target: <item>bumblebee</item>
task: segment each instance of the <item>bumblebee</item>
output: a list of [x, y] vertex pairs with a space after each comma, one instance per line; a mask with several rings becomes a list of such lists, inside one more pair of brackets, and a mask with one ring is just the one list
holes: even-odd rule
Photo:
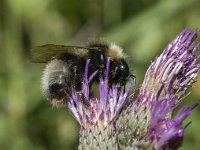
[[107, 57], [110, 57], [110, 65], [109, 80], [109, 84], [114, 84], [118, 86], [125, 86], [126, 83], [129, 77], [136, 77], [132, 74], [130, 74], [129, 67], [126, 61], [126, 57], [121, 48], [113, 43], [108, 43], [96, 42], [84, 47], [78, 46], [69, 46], [48, 44], [36, 47], [31, 50], [32, 56], [32, 61], [38, 63], [47, 63], [46, 67], [44, 70], [42, 77], [42, 86], [43, 92], [46, 97], [53, 102], [54, 101], [61, 103], [67, 100], [72, 88], [77, 91], [81, 91], [82, 79], [83, 79], [86, 62], [90, 58], [89, 71], [89, 75], [90, 75], [97, 70], [99, 71], [94, 79], [94, 82], [98, 80], [100, 76], [105, 76], [105, 73]]

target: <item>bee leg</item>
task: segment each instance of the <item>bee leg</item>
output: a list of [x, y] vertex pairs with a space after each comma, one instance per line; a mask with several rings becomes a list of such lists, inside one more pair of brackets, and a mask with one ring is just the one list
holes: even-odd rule
[[82, 75], [83, 70], [79, 67], [77, 66], [73, 66], [72, 68], [71, 83], [72, 88], [76, 90], [77, 91], [81, 91], [82, 83], [83, 73]]
[[90, 105], [89, 101], [82, 92], [78, 92], [81, 99], [84, 105], [84, 106], [89, 107], [90, 107]]
[[129, 78], [133, 80], [136, 85], [136, 76], [133, 74], [131, 74], [130, 73]]

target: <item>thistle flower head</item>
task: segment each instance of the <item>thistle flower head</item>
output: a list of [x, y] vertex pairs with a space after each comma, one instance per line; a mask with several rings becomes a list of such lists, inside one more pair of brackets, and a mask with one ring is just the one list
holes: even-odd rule
[[185, 92], [191, 86], [194, 81], [200, 70], [200, 65], [197, 61], [196, 51], [199, 45], [200, 44], [194, 41], [197, 37], [197, 31], [193, 31], [189, 29], [187, 29], [182, 32], [165, 48], [163, 52], [160, 56], [156, 58], [147, 71], [144, 81], [140, 89], [139, 95], [136, 102], [140, 105], [145, 105], [150, 111], [149, 117], [147, 134], [146, 135], [147, 139], [151, 141], [154, 149], [176, 149], [182, 145], [183, 138], [184, 134], [184, 128], [182, 125], [183, 121], [189, 116], [191, 112], [197, 105], [196, 103], [192, 106], [185, 106], [177, 113], [175, 117], [172, 117], [172, 113], [175, 108], [181, 103]]
[[90, 88], [90, 82], [94, 77], [97, 74], [98, 70], [95, 72], [89, 77], [88, 76], [88, 72], [90, 60], [87, 61], [85, 69], [85, 72], [82, 84], [82, 88], [81, 93], [74, 90], [73, 91], [71, 96], [68, 102], [68, 107], [75, 117], [81, 126], [81, 127], [85, 128], [89, 125], [95, 125], [100, 126], [104, 128], [108, 126], [114, 121], [124, 105], [126, 104], [129, 98], [128, 96], [133, 80], [131, 80], [127, 89], [126, 91], [124, 87], [119, 87], [115, 85], [109, 85], [108, 82], [109, 71], [110, 63], [110, 59], [108, 58], [107, 60], [106, 73], [105, 77], [100, 77], [99, 82], [99, 98], [95, 97]]

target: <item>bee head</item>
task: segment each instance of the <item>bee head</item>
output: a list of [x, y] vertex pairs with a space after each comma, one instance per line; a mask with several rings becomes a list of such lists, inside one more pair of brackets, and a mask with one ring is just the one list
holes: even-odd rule
[[114, 83], [119, 86], [123, 86], [125, 85], [127, 80], [129, 76], [129, 69], [128, 65], [124, 59], [120, 59], [118, 60], [114, 61], [116, 60], [111, 61], [110, 71], [109, 82]]

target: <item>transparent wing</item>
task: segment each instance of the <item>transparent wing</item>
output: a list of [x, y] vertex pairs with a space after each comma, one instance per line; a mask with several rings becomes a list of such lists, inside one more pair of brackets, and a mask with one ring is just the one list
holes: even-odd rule
[[32, 62], [41, 63], [45, 63], [51, 60], [57, 56], [58, 55], [63, 53], [67, 53], [75, 55], [80, 55], [82, 57], [86, 57], [88, 54], [89, 50], [96, 50], [93, 48], [82, 47], [76, 46], [66, 46], [62, 45], [46, 44], [47, 45], [38, 46], [31, 49], [31, 60]]

